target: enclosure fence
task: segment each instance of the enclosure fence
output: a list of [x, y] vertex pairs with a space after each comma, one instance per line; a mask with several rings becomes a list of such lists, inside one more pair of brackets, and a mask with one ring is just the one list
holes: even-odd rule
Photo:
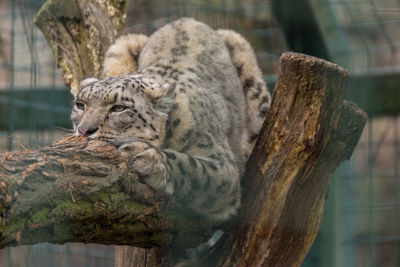
[[[247, 38], [254, 47], [259, 62], [271, 91], [276, 78], [279, 57], [282, 52], [292, 50], [326, 58], [348, 69], [350, 73], [347, 97], [369, 113], [369, 121], [350, 161], [343, 163], [333, 177], [320, 233], [303, 266], [346, 267], [400, 266], [400, 179], [399, 175], [400, 113], [400, 2], [396, 0], [247, 0], [243, 1], [237, 0], [133, 0], [128, 2], [128, 15], [123, 33], [134, 32], [149, 35], [163, 25], [180, 17], [193, 17], [206, 23], [215, 29], [228, 28], [239, 32]], [[0, 151], [23, 150], [43, 146], [71, 132], [71, 123], [69, 118], [72, 96], [62, 82], [55, 62], [45, 39], [31, 21], [45, 0], [1, 0], [0, 5]], [[0, 266], [114, 266], [114, 250], [112, 246], [76, 244], [56, 245], [44, 243], [35, 245], [0, 250]]]

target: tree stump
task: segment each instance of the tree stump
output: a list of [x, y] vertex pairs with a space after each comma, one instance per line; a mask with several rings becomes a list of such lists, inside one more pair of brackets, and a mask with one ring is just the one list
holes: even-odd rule
[[121, 29], [126, 15], [126, 0], [48, 0], [42, 7], [34, 18], [34, 22], [41, 30], [53, 52], [59, 68], [61, 69], [65, 84], [71, 88], [71, 93], [73, 94], [78, 91], [79, 82], [82, 78], [90, 76], [97, 77], [101, 74], [103, 60], [106, 50], [114, 41]]
[[247, 164], [247, 169], [243, 182], [243, 204], [236, 221], [227, 230], [228, 234], [220, 243], [215, 253], [219, 255], [216, 266], [300, 266], [316, 236], [322, 219], [324, 202], [329, 188], [329, 178], [339, 164], [350, 157], [358, 141], [368, 116], [351, 103], [342, 100], [348, 74], [338, 66], [327, 61], [296, 53], [287, 53], [282, 55], [280, 62], [280, 73], [276, 84], [271, 107], [266, 117], [259, 139]]

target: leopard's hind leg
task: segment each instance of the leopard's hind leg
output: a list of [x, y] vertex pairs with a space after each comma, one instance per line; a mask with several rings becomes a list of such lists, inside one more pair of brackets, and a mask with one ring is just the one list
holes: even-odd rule
[[246, 152], [250, 153], [256, 140], [263, 121], [270, 105], [271, 100], [271, 96], [263, 79], [262, 74], [257, 62], [255, 54], [249, 42], [236, 32], [229, 30], [218, 30], [217, 32], [224, 41], [229, 51], [232, 62], [236, 69], [241, 82], [246, 101], [247, 129], [247, 134], [244, 136], [243, 145]]

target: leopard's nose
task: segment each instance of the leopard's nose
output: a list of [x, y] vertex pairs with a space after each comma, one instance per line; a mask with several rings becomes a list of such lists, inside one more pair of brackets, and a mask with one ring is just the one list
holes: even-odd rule
[[86, 136], [89, 136], [95, 133], [98, 129], [98, 127], [78, 127], [78, 130], [79, 134]]

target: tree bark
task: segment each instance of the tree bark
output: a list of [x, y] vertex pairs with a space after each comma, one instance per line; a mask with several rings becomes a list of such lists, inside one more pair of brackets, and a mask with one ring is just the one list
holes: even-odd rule
[[59, 67], [61, 69], [64, 81], [66, 85], [71, 87], [71, 93], [74, 94], [78, 91], [79, 82], [82, 78], [90, 76], [95, 77], [99, 77], [101, 73], [102, 69], [103, 58], [106, 50], [114, 41], [121, 29], [125, 18], [126, 0], [48, 0], [42, 7], [34, 19], [34, 23], [40, 28], [53, 52]]
[[113, 145], [101, 141], [71, 136], [56, 142], [48, 147], [33, 151], [8, 152], [2, 155], [0, 162], [0, 247], [50, 242], [55, 243], [77, 242], [111, 244], [122, 244], [146, 248], [167, 245], [172, 242], [187, 246], [192, 241], [201, 243], [212, 231], [204, 229], [205, 223], [198, 218], [183, 210], [171, 199], [154, 191], [138, 181], [135, 173], [131, 172], [126, 161]]
[[[246, 174], [243, 180], [243, 203], [237, 219], [225, 227], [225, 234], [217, 244], [216, 248], [203, 263], [207, 266], [299, 266], [315, 238], [321, 221], [324, 201], [328, 190], [330, 176], [339, 163], [350, 156], [359, 138], [367, 116], [351, 103], [343, 102], [347, 73], [336, 65], [316, 58], [288, 52], [282, 56], [280, 73], [274, 93], [272, 105], [264, 124], [257, 144], [249, 160]], [[116, 266], [145, 266], [168, 265], [169, 244], [177, 244], [181, 247], [193, 246], [211, 236], [211, 227], [181, 206], [177, 200], [155, 192], [138, 182], [135, 175], [113, 146], [102, 142], [83, 138], [69, 137], [41, 150], [4, 154], [4, 159], [0, 161], [0, 238], [0, 246], [6, 246], [46, 241], [59, 243], [75, 241], [100, 243], [133, 245], [153, 249], [140, 249], [120, 246], [116, 251]], [[76, 92], [78, 81], [87, 75], [100, 76], [103, 53], [115, 37], [122, 23], [125, 2], [92, 0], [57, 1], [49, 0], [34, 20], [44, 33], [54, 51], [67, 84], [71, 84], [72, 93]]]
[[280, 72], [274, 93], [272, 105], [264, 123], [259, 139], [247, 164], [247, 170], [243, 183], [243, 204], [236, 221], [226, 230], [227, 234], [221, 241], [214, 253], [217, 255], [216, 266], [300, 266], [314, 240], [319, 229], [322, 218], [324, 201], [329, 190], [329, 178], [339, 164], [344, 160], [349, 158], [357, 143], [367, 119], [366, 115], [353, 104], [343, 100], [347, 77], [347, 73], [336, 65], [326, 61], [308, 56], [294, 53], [286, 53], [281, 57]]

